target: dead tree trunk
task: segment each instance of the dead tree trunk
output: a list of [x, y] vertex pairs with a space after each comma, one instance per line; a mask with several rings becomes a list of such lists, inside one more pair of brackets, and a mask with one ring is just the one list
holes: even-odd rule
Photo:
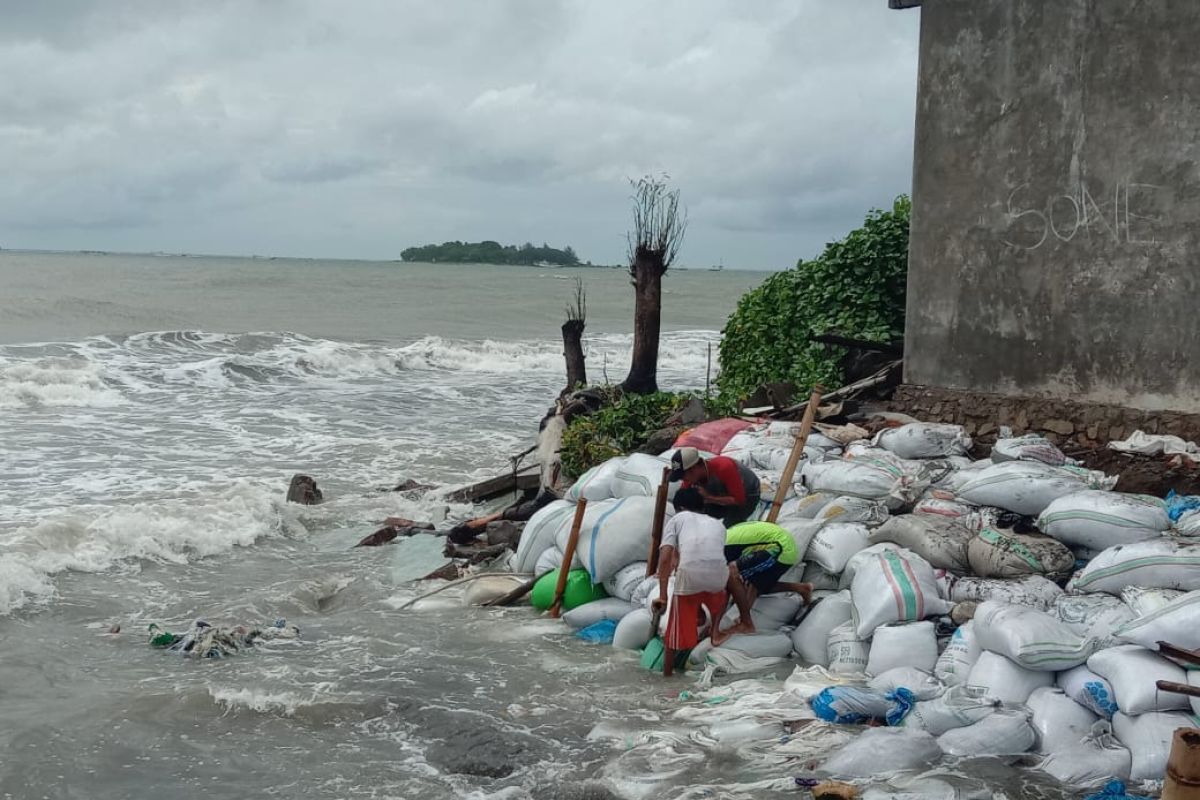
[[585, 328], [586, 306], [586, 297], [581, 280], [577, 279], [575, 297], [572, 303], [568, 304], [566, 311], [568, 317], [561, 327], [563, 340], [567, 380], [566, 393], [572, 392], [587, 385], [586, 365], [582, 344], [582, 336]]

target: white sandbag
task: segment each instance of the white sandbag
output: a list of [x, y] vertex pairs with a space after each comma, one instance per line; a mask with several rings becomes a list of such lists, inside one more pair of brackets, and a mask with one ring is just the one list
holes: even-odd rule
[[1073, 668], [1084, 663], [1095, 650], [1094, 640], [1080, 638], [1068, 627], [1049, 613], [1027, 607], [986, 600], [977, 607], [973, 620], [975, 633], [981, 648], [1004, 656], [1024, 668], [1037, 671], [1056, 672]]
[[1173, 526], [1176, 533], [1185, 537], [1191, 537], [1200, 536], [1200, 509], [1193, 509], [1183, 513], [1175, 522]]
[[1073, 595], [1065, 594], [1058, 596], [1053, 608], [1054, 615], [1077, 635], [1086, 639], [1096, 639], [1096, 650], [1118, 644], [1115, 633], [1119, 628], [1135, 618], [1134, 612], [1121, 600], [1111, 595], [1099, 593], [1100, 594]]
[[817, 773], [840, 779], [873, 778], [885, 773], [923, 768], [939, 760], [942, 754], [935, 738], [928, 733], [917, 729], [880, 727], [867, 729], [855, 739], [843, 746], [818, 767]]
[[[556, 546], [556, 538], [560, 527], [569, 527], [575, 512], [575, 504], [564, 500], [556, 500], [539, 509], [527, 522], [521, 534], [512, 564], [513, 571], [521, 573], [534, 572], [540, 557], [548, 550]], [[558, 564], [553, 565], [556, 569], [561, 563], [561, 555]]]
[[934, 699], [944, 693], [947, 687], [930, 672], [912, 667], [901, 666], [887, 670], [868, 680], [868, 687], [885, 695], [901, 688], [909, 690], [918, 701]]
[[[926, 515], [947, 518], [957, 520], [964, 524], [978, 509], [974, 506], [969, 505], [941, 496], [930, 496], [930, 492], [913, 506], [912, 515]], [[967, 474], [960, 471], [960, 474]]]
[[938, 515], [906, 514], [890, 518], [870, 534], [869, 543], [892, 542], [898, 544], [922, 557], [936, 569], [943, 569], [962, 574], [968, 573], [970, 569], [967, 553], [968, 545], [974, 535], [971, 530], [951, 518]]
[[576, 630], [584, 628], [601, 621], [608, 620], [618, 621], [635, 609], [629, 602], [615, 597], [609, 597], [592, 601], [576, 607], [562, 614], [563, 621]]
[[746, 429], [734, 434], [726, 443], [722, 449], [721, 455], [728, 457], [746, 466], [752, 466], [754, 462], [751, 454], [753, 449], [761, 443], [763, 437], [753, 429]]
[[564, 554], [556, 545], [544, 551], [538, 558], [533, 570], [533, 574], [540, 576], [548, 572], [561, 568], [564, 557]]
[[825, 667], [829, 666], [829, 636], [833, 629], [850, 622], [852, 614], [852, 605], [849, 591], [843, 591], [820, 599], [804, 617], [791, 634], [794, 649], [799, 659], [805, 662]]
[[647, 562], [643, 561], [638, 561], [627, 565], [619, 570], [610, 578], [603, 583], [605, 589], [610, 596], [632, 602], [634, 593], [646, 578]]
[[806, 552], [806, 559], [831, 573], [841, 573], [849, 559], [868, 545], [869, 532], [865, 525], [854, 523], [828, 523], [823, 526], [812, 539]]
[[657, 575], [643, 578], [631, 593], [630, 602], [637, 607], [644, 607], [649, 608], [651, 602], [658, 597], [659, 591], [659, 583]]
[[1130, 750], [1132, 758], [1130, 777], [1132, 781], [1163, 780], [1175, 730], [1179, 728], [1188, 728], [1196, 726], [1189, 715], [1177, 712], [1169, 713], [1150, 712], [1134, 716], [1119, 711], [1113, 718], [1113, 730], [1120, 742]]
[[1045, 754], [1074, 745], [1087, 736], [1099, 720], [1098, 715], [1068, 697], [1062, 689], [1057, 687], [1042, 687], [1032, 692], [1025, 704], [1031, 713], [1030, 721], [1037, 738], [1035, 745], [1038, 752]]
[[1035, 736], [1026, 711], [1019, 709], [1000, 709], [971, 725], [951, 730], [938, 737], [937, 743], [945, 754], [957, 757], [1007, 756], [1018, 755], [1027, 752], [1034, 746]]
[[964, 686], [955, 686], [949, 688], [941, 695], [931, 700], [918, 702], [902, 722], [902, 727], [923, 730], [935, 736], [939, 736], [950, 730], [974, 724], [995, 712], [1001, 703], [997, 698], [989, 697], [984, 691]]
[[950, 599], [953, 603], [993, 600], [1045, 610], [1049, 609], [1064, 592], [1056, 583], [1040, 575], [1030, 575], [1021, 578], [1011, 579], [990, 579], [970, 577], [961, 578], [954, 582], [951, 588]]
[[932, 567], [925, 561], [913, 555], [905, 555], [889, 549], [874, 556], [856, 570], [852, 585], [852, 596], [856, 629], [861, 638], [869, 637], [877, 628], [888, 623], [916, 621], [948, 612], [951, 605], [939, 597]]
[[950, 456], [965, 456], [974, 443], [961, 425], [915, 422], [895, 428], [888, 428], [880, 431], [873, 440], [873, 445], [887, 450], [902, 458], [909, 459], [934, 458]]
[[857, 455], [853, 457], [833, 458], [820, 462], [805, 461], [801, 471], [801, 480], [811, 491], [853, 496], [885, 502], [889, 508], [897, 508], [906, 503], [915, 502], [927, 484], [900, 459], [885, 451], [874, 451], [873, 455]]
[[1108, 680], [1113, 689], [1117, 705], [1124, 714], [1135, 715], [1156, 711], [1189, 710], [1190, 706], [1187, 696], [1159, 691], [1156, 686], [1156, 681], [1163, 680], [1178, 683], [1186, 683], [1188, 677], [1182, 668], [1156, 653], [1135, 645], [1123, 645], [1096, 652], [1087, 662], [1088, 669]]
[[736, 634], [728, 638], [718, 647], [713, 647], [709, 638], [694, 650], [689, 660], [693, 663], [703, 663], [714, 655], [719, 657], [722, 653], [735, 652], [753, 659], [784, 659], [790, 656], [792, 649], [792, 643], [789, 634], [775, 632], [762, 632], [751, 634]]
[[1115, 638], [1126, 643], [1136, 644], [1150, 650], [1157, 650], [1159, 640], [1188, 649], [1200, 649], [1200, 591], [1191, 591], [1155, 611], [1128, 621], [1115, 631]]
[[837, 591], [841, 589], [838, 575], [831, 574], [815, 563], [806, 562], [802, 576], [802, 582], [811, 583], [816, 591]]
[[[778, 592], [759, 596], [751, 608], [752, 621], [757, 632], [772, 632], [790, 624], [798, 614], [803, 604], [802, 596], [793, 592]], [[741, 619], [736, 605], [731, 605], [723, 617], [722, 628], [730, 627]]]
[[956, 630], [935, 664], [934, 673], [937, 678], [948, 686], [960, 685], [967, 681], [970, 671], [982, 652], [974, 631], [974, 621], [970, 620]]
[[526, 576], [504, 573], [497, 573], [483, 576], [471, 581], [465, 588], [463, 596], [463, 604], [467, 606], [478, 606], [499, 598], [524, 585], [528, 580]]
[[[646, 559], [650, 545], [655, 506], [655, 497], [630, 496], [588, 504], [580, 531], [576, 552], [576, 562], [588, 571], [594, 583], [600, 583], [614, 576], [618, 570], [637, 561]], [[558, 530], [557, 546], [565, 552], [571, 528], [569, 521]], [[669, 503], [666, 510], [668, 518], [674, 513]]]
[[919, 558], [916, 554], [900, 545], [890, 542], [881, 542], [869, 546], [852, 556], [843, 569], [838, 580], [837, 590], [843, 590], [848, 589], [852, 586], [854, 577], [861, 566], [867, 563], [876, 555], [890, 551], [899, 553], [905, 557]]
[[991, 457], [994, 462], [1019, 461], [1039, 462], [1053, 466], [1063, 466], [1066, 462], [1066, 457], [1052, 442], [1033, 433], [1018, 437], [1000, 437], [993, 446]]
[[571, 503], [576, 503], [582, 498], [592, 502], [614, 498], [612, 482], [615, 475], [625, 462], [625, 457], [617, 457], [608, 460], [588, 470], [576, 480], [574, 484], [565, 492], [564, 498]]
[[[654, 498], [662, 481], [662, 468], [671, 466], [670, 462], [659, 457], [641, 453], [634, 453], [624, 459], [611, 476], [611, 493], [614, 498], [626, 498], [639, 497]], [[672, 483], [668, 498], [672, 498], [678, 485]]]
[[804, 560], [808, 549], [812, 540], [820, 530], [824, 522], [808, 519], [795, 515], [785, 515], [781, 513], [776, 522], [781, 527], [788, 531], [792, 536], [796, 546], [799, 560]]
[[1053, 685], [1056, 676], [1053, 672], [1029, 670], [998, 654], [984, 650], [970, 672], [966, 685], [977, 689], [989, 696], [1008, 704], [1023, 704], [1036, 688]]
[[824, 507], [835, 499], [836, 495], [824, 492], [811, 492], [800, 497], [797, 502], [796, 516], [806, 519], [813, 519]]
[[842, 675], [864, 673], [868, 661], [869, 643], [857, 634], [853, 622], [848, 622], [831, 629], [827, 642], [827, 657], [828, 667], [831, 672]]
[[1075, 556], [1065, 545], [1050, 537], [1037, 533], [1023, 534], [1012, 530], [988, 526], [981, 530], [969, 543], [967, 549], [968, 562], [972, 573], [982, 578], [1014, 578], [1032, 574], [1054, 577], [1068, 575], [1074, 568]]
[[1097, 552], [1113, 546], [1158, 538], [1169, 529], [1171, 524], [1164, 501], [1155, 497], [1098, 490], [1086, 490], [1058, 498], [1041, 513], [1037, 521], [1039, 530], [1073, 548], [1084, 548]]
[[1056, 678], [1056, 685], [1063, 690], [1065, 694], [1075, 702], [1106, 719], [1111, 719], [1118, 709], [1113, 689], [1108, 680], [1093, 672], [1085, 665], [1059, 673]]
[[621, 649], [634, 650], [641, 650], [654, 637], [651, 630], [652, 612], [645, 608], [636, 608], [621, 618], [614, 633], [613, 646]]
[[1105, 729], [1092, 734], [1072, 744], [1063, 747], [1053, 752], [1040, 762], [1037, 767], [1070, 788], [1081, 790], [1097, 788], [1114, 779], [1124, 781], [1130, 780], [1131, 754], [1112, 734], [1106, 723], [1102, 723]]
[[1129, 586], [1172, 589], [1186, 591], [1200, 590], [1200, 545], [1182, 545], [1169, 538], [1160, 539], [1117, 546], [1104, 550], [1073, 578], [1067, 589], [1075, 593], [1104, 592], [1116, 595]]
[[959, 498], [977, 505], [993, 506], [1027, 516], [1037, 516], [1057, 498], [1088, 488], [1087, 483], [1078, 476], [1065, 470], [1040, 463], [1023, 461], [1006, 461], [980, 471], [968, 482], [958, 489], [957, 494]]
[[827, 523], [858, 523], [872, 528], [882, 524], [889, 518], [889, 512], [886, 505], [877, 501], [848, 496], [840, 496], [825, 504], [821, 510], [815, 515], [814, 520]]
[[1120, 591], [1120, 598], [1133, 612], [1135, 616], [1144, 616], [1162, 608], [1185, 594], [1183, 591], [1171, 589], [1163, 589], [1135, 586], [1128, 586]]
[[866, 671], [868, 675], [875, 676], [897, 667], [911, 667], [928, 672], [932, 672], [938, 656], [937, 640], [933, 624], [927, 620], [894, 625], [887, 625], [876, 628], [872, 638]]

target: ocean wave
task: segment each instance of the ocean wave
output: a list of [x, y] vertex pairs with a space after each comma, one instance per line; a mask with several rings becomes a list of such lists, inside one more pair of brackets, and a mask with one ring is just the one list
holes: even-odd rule
[[121, 393], [106, 383], [104, 370], [100, 363], [83, 358], [63, 357], [47, 357], [28, 360], [0, 358], [0, 408], [47, 407], [108, 407], [120, 405], [125, 401]]

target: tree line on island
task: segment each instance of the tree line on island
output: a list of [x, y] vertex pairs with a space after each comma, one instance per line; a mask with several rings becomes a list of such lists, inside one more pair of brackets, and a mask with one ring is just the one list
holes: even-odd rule
[[528, 242], [520, 246], [502, 245], [496, 241], [486, 240], [479, 242], [467, 242], [455, 241], [408, 248], [401, 252], [401, 259], [406, 262], [441, 263], [467, 263], [517, 265], [585, 266], [570, 245], [561, 249], [552, 247], [544, 243], [540, 247]]

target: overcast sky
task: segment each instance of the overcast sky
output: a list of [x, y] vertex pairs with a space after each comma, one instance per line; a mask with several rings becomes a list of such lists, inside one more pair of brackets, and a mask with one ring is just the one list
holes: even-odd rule
[[691, 218], [681, 264], [780, 269], [810, 255], [910, 187], [919, 11], [889, 11], [885, 0], [317, 0], [103, 0], [0, 0], [0, 247], [393, 258], [406, 246], [453, 239], [572, 244], [583, 258], [611, 264], [624, 258], [630, 176], [666, 172], [681, 190]]

